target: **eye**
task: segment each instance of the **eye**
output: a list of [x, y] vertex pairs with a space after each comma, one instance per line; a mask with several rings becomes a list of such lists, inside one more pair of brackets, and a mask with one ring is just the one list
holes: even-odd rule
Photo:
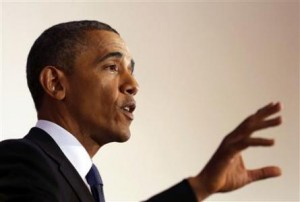
[[107, 66], [106, 67], [105, 69], [111, 72], [118, 72], [119, 69], [117, 65], [116, 64], [112, 64]]
[[132, 67], [130, 67], [128, 68], [132, 76], [133, 74], [134, 76], [134, 68]]

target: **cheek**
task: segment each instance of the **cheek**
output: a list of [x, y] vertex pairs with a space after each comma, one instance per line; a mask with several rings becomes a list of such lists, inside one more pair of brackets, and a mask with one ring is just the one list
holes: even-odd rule
[[100, 98], [102, 103], [106, 105], [110, 105], [116, 103], [118, 98], [119, 92], [118, 82], [117, 79], [103, 78], [102, 78], [99, 83], [100, 84], [98, 89], [99, 95]]

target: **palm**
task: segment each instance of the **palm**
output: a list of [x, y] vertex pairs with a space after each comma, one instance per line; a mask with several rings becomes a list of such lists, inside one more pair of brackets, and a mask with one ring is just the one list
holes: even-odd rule
[[247, 171], [245, 168], [243, 160], [240, 154], [239, 154], [233, 158], [229, 164], [225, 173], [222, 186], [220, 186], [220, 192], [224, 192], [232, 190], [234, 190], [243, 186], [249, 182], [249, 176]]
[[[226, 136], [213, 156], [205, 167], [196, 178], [198, 184], [194, 187], [198, 187], [199, 195], [204, 193], [205, 197], [216, 192], [225, 192], [234, 190], [239, 188], [254, 181], [277, 176], [280, 175], [280, 168], [272, 166], [251, 170], [246, 170], [242, 157], [240, 153], [245, 149], [252, 146], [271, 146], [275, 143], [272, 139], [258, 138], [250, 137], [255, 131], [279, 125], [281, 122], [281, 117], [266, 119], [280, 111], [280, 104], [269, 104], [259, 110], [254, 114], [245, 119], [233, 132]], [[190, 183], [195, 185], [195, 181]]]

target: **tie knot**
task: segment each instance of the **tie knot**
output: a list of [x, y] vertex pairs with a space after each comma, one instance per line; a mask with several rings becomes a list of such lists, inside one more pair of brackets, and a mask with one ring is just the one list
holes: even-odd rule
[[91, 168], [86, 176], [86, 179], [89, 185], [92, 186], [99, 185], [103, 185], [103, 183], [99, 172], [96, 166], [93, 164]]

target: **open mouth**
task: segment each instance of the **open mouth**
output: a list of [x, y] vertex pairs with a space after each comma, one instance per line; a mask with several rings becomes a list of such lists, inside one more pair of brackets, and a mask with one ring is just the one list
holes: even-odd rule
[[132, 101], [128, 102], [121, 107], [122, 110], [127, 117], [131, 120], [135, 119], [134, 118], [133, 113], [135, 111], [136, 105], [135, 101]]

